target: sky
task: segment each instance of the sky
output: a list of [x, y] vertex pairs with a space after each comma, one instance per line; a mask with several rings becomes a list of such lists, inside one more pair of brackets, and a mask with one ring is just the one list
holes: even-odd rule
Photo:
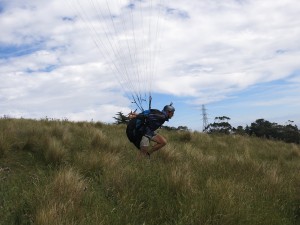
[[[280, 124], [285, 124], [290, 120], [300, 127], [300, 1], [294, 0], [136, 0], [0, 0], [0, 117], [26, 118], [41, 119], [45, 118], [66, 119], [73, 121], [97, 121], [112, 123], [117, 112], [128, 113], [132, 110], [140, 111], [134, 101], [135, 94], [146, 100], [150, 92], [152, 97], [152, 108], [161, 109], [172, 101], [176, 109], [174, 118], [164, 125], [177, 127], [184, 126], [194, 130], [202, 130], [203, 122], [202, 106], [204, 105], [209, 123], [213, 123], [215, 117], [228, 116], [233, 127], [249, 125], [257, 119], [263, 119]], [[145, 101], [142, 106], [147, 109], [149, 103]]]

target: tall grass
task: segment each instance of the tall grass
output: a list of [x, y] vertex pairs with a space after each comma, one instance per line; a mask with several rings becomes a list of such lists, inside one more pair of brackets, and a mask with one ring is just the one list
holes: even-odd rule
[[64, 168], [57, 172], [57, 173], [47, 186], [43, 190], [39, 190], [40, 194], [40, 198], [37, 199], [38, 205], [35, 214], [35, 218], [34, 220], [36, 224], [58, 225], [63, 224], [77, 224], [76, 220], [81, 216], [78, 216], [83, 199], [85, 190], [87, 189], [87, 182], [79, 173], [75, 171], [71, 168], [67, 169]]
[[126, 138], [123, 125], [117, 126], [98, 123], [60, 121], [13, 119], [0, 119], [0, 224], [72, 224], [77, 225], [92, 224], [170, 224], [174, 225], [213, 224], [246, 224], [295, 225], [300, 223], [300, 146], [250, 137], [232, 136], [216, 136], [194, 132], [160, 131], [168, 140], [168, 145], [152, 155], [150, 160], [137, 158], [137, 150]]

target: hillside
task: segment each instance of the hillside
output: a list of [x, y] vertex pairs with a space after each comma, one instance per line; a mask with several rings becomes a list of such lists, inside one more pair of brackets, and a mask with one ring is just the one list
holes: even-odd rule
[[167, 137], [169, 143], [164, 149], [152, 155], [150, 159], [137, 160], [137, 151], [132, 144], [127, 141], [123, 125], [109, 125], [98, 123], [60, 121], [15, 119], [0, 119], [0, 225], [18, 224], [55, 225], [115, 225], [119, 224], [144, 225], [229, 225], [233, 224], [254, 225], [258, 224], [269, 225], [296, 225], [300, 223], [300, 146], [251, 137], [235, 136], [215, 136], [207, 134], [160, 130], [162, 134]]

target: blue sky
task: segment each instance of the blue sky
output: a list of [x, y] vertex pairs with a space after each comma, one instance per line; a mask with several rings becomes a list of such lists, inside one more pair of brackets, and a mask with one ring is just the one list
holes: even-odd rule
[[153, 99], [152, 108], [161, 108], [172, 101], [176, 109], [175, 117], [168, 122], [169, 126], [187, 126], [192, 129], [202, 130], [201, 108], [204, 103], [210, 123], [218, 116], [229, 116], [232, 126], [249, 125], [257, 119], [263, 118], [283, 125], [291, 119], [300, 127], [300, 2], [295, 0], [246, 0], [242, 1], [232, 0], [221, 1], [215, 0], [192, 0], [188, 1], [178, 0], [152, 0], [146, 1], [130, 0], [51, 0], [1, 0], [0, 5], [0, 116], [6, 115], [17, 118], [21, 117], [38, 119], [47, 117], [60, 119], [113, 122], [113, 116], [120, 111], [126, 113], [137, 108], [132, 102], [131, 94], [137, 92], [146, 95], [151, 91]]

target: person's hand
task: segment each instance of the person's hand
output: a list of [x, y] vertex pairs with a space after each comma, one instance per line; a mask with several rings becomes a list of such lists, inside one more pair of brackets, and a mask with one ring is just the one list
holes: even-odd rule
[[128, 115], [128, 118], [131, 119], [135, 118], [138, 114], [134, 112], [131, 111]]

